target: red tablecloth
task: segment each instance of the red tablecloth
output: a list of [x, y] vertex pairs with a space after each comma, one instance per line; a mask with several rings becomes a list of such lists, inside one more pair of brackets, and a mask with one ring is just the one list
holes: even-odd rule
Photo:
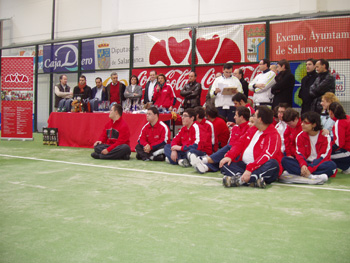
[[[93, 148], [94, 142], [98, 140], [105, 125], [109, 119], [109, 113], [76, 113], [52, 112], [49, 117], [48, 122], [48, 128], [58, 128], [59, 145], [62, 146], [78, 147]], [[130, 132], [130, 147], [133, 152], [137, 143], [138, 137], [142, 128], [147, 123], [146, 114], [133, 114], [123, 113], [123, 118], [129, 126]], [[171, 119], [172, 114], [160, 114], [159, 118], [163, 121]]]

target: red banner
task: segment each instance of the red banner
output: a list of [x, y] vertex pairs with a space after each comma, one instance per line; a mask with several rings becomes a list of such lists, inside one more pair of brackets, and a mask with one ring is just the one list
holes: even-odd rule
[[271, 43], [270, 47], [271, 61], [278, 61], [282, 59], [293, 60], [305, 60], [311, 57], [316, 58], [324, 58], [328, 60], [333, 59], [350, 59], [350, 53], [349, 46], [350, 44], [350, 18], [333, 18], [317, 19], [298, 21], [293, 21], [276, 23], [272, 23], [270, 27]]
[[[154, 70], [156, 70], [157, 74], [163, 73], [167, 77], [167, 81], [172, 87], [177, 98], [177, 102], [175, 106], [177, 109], [183, 100], [183, 98], [180, 94], [181, 89], [188, 83], [188, 76], [192, 69], [188, 67], [179, 67], [177, 68], [158, 68]], [[222, 66], [203, 66], [199, 67], [196, 67], [197, 78], [196, 81], [202, 84], [201, 103], [203, 106], [209, 88], [214, 82], [216, 73], [222, 72]], [[258, 73], [258, 63], [242, 65], [234, 65], [233, 70], [237, 68], [242, 68], [244, 72], [244, 77], [249, 83]], [[149, 73], [154, 69], [150, 68], [144, 69], [133, 69], [131, 73], [139, 77], [140, 84], [143, 88], [143, 94], [146, 83], [149, 79]]]
[[33, 57], [3, 57], [1, 60], [1, 97], [2, 101], [1, 106], [1, 137], [11, 139], [11, 138], [22, 139], [32, 139], [33, 121], [32, 123], [33, 107]]

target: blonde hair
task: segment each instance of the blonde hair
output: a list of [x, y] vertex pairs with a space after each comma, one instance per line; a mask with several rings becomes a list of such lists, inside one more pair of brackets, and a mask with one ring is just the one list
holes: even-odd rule
[[339, 100], [334, 93], [330, 92], [326, 92], [322, 97], [322, 99], [326, 100], [328, 103], [339, 102]]

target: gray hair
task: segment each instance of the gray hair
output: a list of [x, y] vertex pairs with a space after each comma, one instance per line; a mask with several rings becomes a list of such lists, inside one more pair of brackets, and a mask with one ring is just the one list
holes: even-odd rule
[[118, 77], [118, 73], [116, 72], [112, 72], [110, 76], [112, 77], [113, 75], [117, 75]]

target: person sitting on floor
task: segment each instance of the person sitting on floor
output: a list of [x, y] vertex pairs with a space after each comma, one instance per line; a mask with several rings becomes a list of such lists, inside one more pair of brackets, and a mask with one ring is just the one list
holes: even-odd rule
[[250, 111], [250, 115], [252, 115], [256, 112], [255, 111], [251, 106], [249, 102], [248, 104], [248, 100], [247, 98], [244, 94], [240, 93], [236, 93], [232, 98], [232, 102], [233, 101], [236, 108], [240, 106], [242, 106], [247, 107]]
[[198, 156], [210, 155], [212, 152], [212, 148], [210, 139], [205, 131], [203, 127], [196, 122], [196, 114], [194, 109], [189, 108], [184, 111], [182, 116], [182, 120], [183, 126], [177, 135], [175, 136], [170, 144], [165, 145], [164, 152], [166, 157], [166, 161], [171, 164], [178, 164], [183, 167], [189, 167], [188, 154], [189, 152], [194, 153]]
[[214, 106], [208, 105], [206, 108], [206, 118], [210, 121], [211, 121], [214, 127], [215, 139], [214, 152], [215, 152], [219, 149], [227, 145], [230, 136], [230, 132], [228, 128], [224, 119], [218, 116], [218, 111]]
[[243, 106], [239, 106], [236, 109], [234, 120], [235, 118], [236, 125], [232, 127], [229, 143], [225, 146], [216, 152], [209, 156], [199, 157], [194, 154], [190, 154], [189, 160], [192, 166], [194, 167], [196, 171], [202, 174], [206, 172], [215, 172], [219, 171], [219, 162], [223, 159], [225, 155], [235, 144], [240, 143], [240, 137], [245, 134], [249, 128], [248, 122], [250, 117], [250, 113], [249, 109]]
[[287, 128], [287, 124], [283, 121], [283, 117], [284, 113], [289, 107], [290, 106], [286, 103], [280, 103], [276, 108], [278, 121], [275, 127], [279, 133], [281, 137], [282, 143], [282, 147], [281, 149], [282, 153], [285, 152], [284, 135], [285, 131]]
[[250, 129], [240, 138], [239, 143], [235, 144], [220, 162], [219, 165], [223, 174], [223, 185], [226, 187], [231, 187], [244, 185], [248, 185], [253, 187], [266, 188], [266, 184], [269, 184], [275, 181], [282, 171], [281, 161], [282, 157], [281, 146], [281, 138], [279, 134], [272, 123], [273, 121], [273, 111], [266, 106], [258, 106], [254, 116], [254, 127]]
[[296, 153], [296, 149], [295, 140], [298, 134], [302, 131], [301, 122], [300, 118], [299, 117], [299, 113], [295, 110], [291, 108], [287, 108], [283, 114], [283, 120], [287, 125], [287, 127], [284, 133], [284, 135], [285, 155], [288, 157], [295, 158]]
[[215, 135], [213, 123], [206, 119], [205, 116], [205, 110], [202, 106], [198, 106], [194, 108], [196, 115], [196, 120], [204, 129], [207, 133], [208, 134], [208, 138], [210, 138], [212, 146], [213, 150], [214, 149], [215, 141]]
[[299, 133], [296, 138], [296, 158], [283, 157], [282, 161], [282, 165], [288, 174], [300, 175], [301, 176], [312, 179], [318, 179], [324, 182], [326, 182], [330, 176], [336, 173], [336, 164], [331, 159], [331, 139], [329, 135], [322, 135], [322, 127], [319, 113], [309, 111], [303, 114], [301, 120], [302, 132]]
[[96, 159], [118, 159], [129, 160], [131, 152], [130, 147], [130, 132], [127, 123], [123, 120], [122, 115], [122, 106], [119, 104], [112, 104], [109, 115], [110, 120], [105, 126], [99, 140], [94, 143], [94, 152], [90, 155]]
[[334, 102], [329, 105], [329, 115], [335, 122], [332, 132], [333, 132], [333, 142], [331, 159], [335, 162], [337, 167], [341, 169], [343, 174], [350, 174], [350, 116], [345, 113], [344, 109], [341, 104], [337, 102]]
[[157, 161], [165, 161], [164, 146], [168, 143], [170, 143], [170, 131], [167, 125], [163, 122], [159, 120], [159, 112], [156, 107], [152, 107], [148, 109], [146, 119], [147, 117], [148, 124], [144, 125], [139, 136], [138, 143], [135, 148], [136, 152], [136, 159], [146, 161], [152, 160]]

